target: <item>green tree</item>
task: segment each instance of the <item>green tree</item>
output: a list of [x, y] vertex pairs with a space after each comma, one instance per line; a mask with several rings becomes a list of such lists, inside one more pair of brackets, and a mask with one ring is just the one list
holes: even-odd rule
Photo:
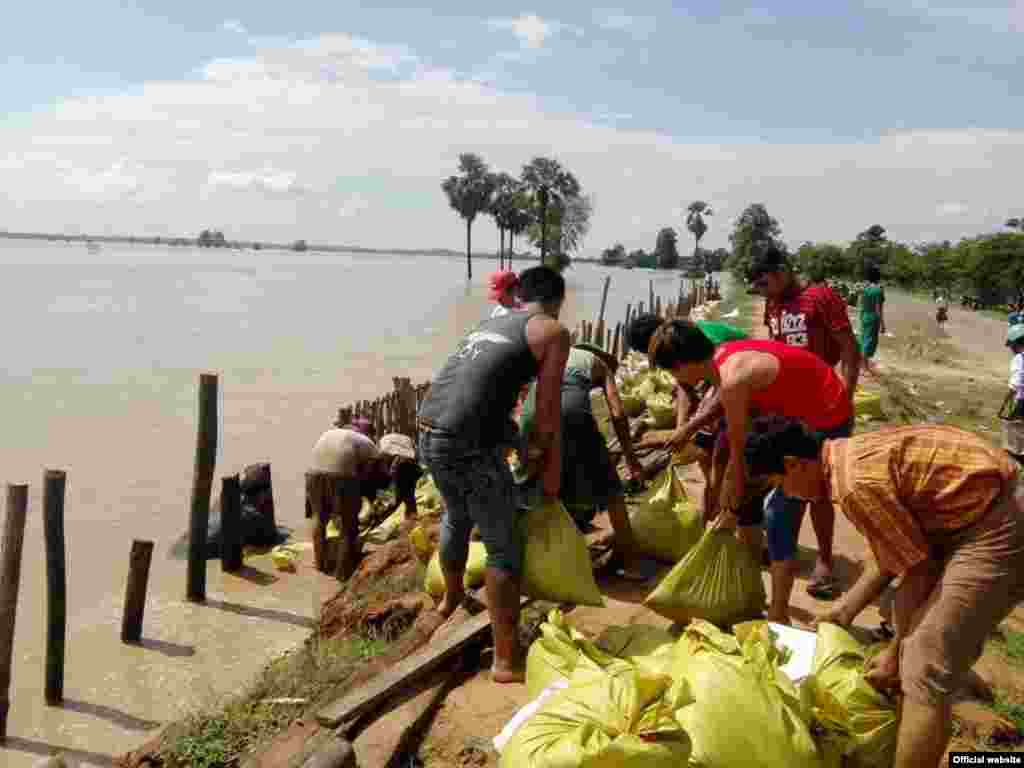
[[1005, 226], [1010, 228], [1019, 230], [1024, 231], [1024, 217], [1014, 217], [1006, 220]]
[[959, 256], [963, 261], [964, 281], [978, 298], [987, 303], [995, 303], [1010, 297], [1016, 297], [1024, 291], [1024, 234], [1007, 233], [962, 240], [958, 245]]
[[866, 267], [872, 264], [883, 268], [888, 262], [890, 256], [891, 244], [887, 237], [885, 227], [875, 224], [857, 235], [857, 237], [847, 250], [847, 257], [857, 278], [862, 278]]
[[687, 207], [686, 228], [695, 236], [694, 261], [694, 267], [698, 269], [705, 268], [700, 258], [700, 241], [706, 232], [708, 228], [704, 218], [712, 216], [713, 212], [709, 205], [703, 201], [694, 201]]
[[198, 246], [203, 247], [210, 247], [212, 243], [212, 239], [210, 230], [204, 230], [198, 235], [197, 242]]
[[488, 211], [495, 186], [495, 176], [490, 173], [487, 165], [478, 155], [471, 153], [464, 153], [459, 156], [459, 175], [449, 177], [442, 182], [442, 189], [446, 195], [450, 206], [466, 221], [467, 251], [467, 279], [472, 280], [471, 243], [471, 231], [473, 222], [478, 214]]
[[504, 267], [505, 239], [505, 234], [509, 229], [509, 218], [511, 211], [515, 204], [515, 198], [519, 190], [519, 182], [509, 174], [502, 172], [494, 175], [494, 192], [488, 212], [494, 220], [499, 232], [499, 268]]
[[564, 198], [549, 204], [547, 216], [548, 222], [545, 242], [545, 233], [539, 222], [532, 223], [527, 231], [533, 246], [541, 248], [542, 253], [559, 259], [550, 258], [542, 263], [547, 263], [552, 266], [568, 264], [566, 257], [580, 248], [590, 228], [590, 219], [592, 215], [592, 202], [588, 195]]
[[799, 248], [794, 257], [794, 262], [800, 273], [813, 282], [822, 282], [829, 277], [849, 277], [849, 271], [842, 247], [828, 243], [814, 243], [806, 242]]
[[616, 266], [624, 263], [627, 257], [626, 251], [624, 247], [621, 243], [617, 243], [612, 247], [604, 250], [601, 255], [601, 263], [607, 266]]
[[296, 240], [291, 249], [297, 252], [305, 252], [308, 248], [307, 242], [304, 240]]
[[779, 238], [781, 231], [778, 221], [769, 215], [764, 204], [750, 204], [740, 215], [729, 238], [733, 248], [732, 253], [727, 265], [738, 278], [746, 280], [751, 263], [755, 254], [771, 245], [781, 245]]
[[668, 227], [661, 229], [657, 236], [654, 252], [656, 259], [656, 263], [658, 268], [672, 269], [678, 267], [680, 258], [677, 247], [678, 236], [674, 228]]
[[521, 178], [524, 184], [531, 193], [536, 206], [538, 222], [540, 230], [541, 264], [547, 263], [546, 257], [548, 244], [552, 241], [548, 235], [549, 219], [548, 221], [549, 206], [571, 198], [580, 198], [581, 188], [579, 182], [572, 173], [562, 167], [558, 161], [551, 158], [537, 157], [523, 167]]

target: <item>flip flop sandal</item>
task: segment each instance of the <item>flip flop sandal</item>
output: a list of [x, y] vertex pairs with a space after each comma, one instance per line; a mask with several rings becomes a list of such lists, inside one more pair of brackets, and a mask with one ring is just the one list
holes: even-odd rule
[[882, 621], [878, 627], [870, 632], [872, 637], [876, 642], [886, 642], [892, 640], [895, 636], [894, 630], [888, 622]]
[[825, 600], [831, 600], [836, 598], [839, 593], [838, 587], [836, 581], [832, 578], [827, 578], [809, 583], [806, 588], [807, 593], [816, 599]]

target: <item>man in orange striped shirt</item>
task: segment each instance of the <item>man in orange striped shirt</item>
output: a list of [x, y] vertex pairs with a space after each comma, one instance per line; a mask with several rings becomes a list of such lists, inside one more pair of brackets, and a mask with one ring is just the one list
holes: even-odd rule
[[901, 577], [893, 608], [894, 640], [868, 665], [866, 678], [878, 688], [901, 687], [905, 696], [894, 767], [938, 766], [950, 738], [951, 699], [982, 652], [985, 640], [1024, 596], [1024, 486], [1018, 489], [1016, 468], [1005, 454], [971, 433], [953, 427], [925, 425], [894, 428], [820, 444], [799, 422], [770, 418], [757, 420], [745, 446], [746, 460], [750, 476], [775, 478], [786, 495], [809, 500], [830, 499], [834, 508], [843, 512], [866, 538], [877, 563], [844, 599], [849, 621], [896, 576]]

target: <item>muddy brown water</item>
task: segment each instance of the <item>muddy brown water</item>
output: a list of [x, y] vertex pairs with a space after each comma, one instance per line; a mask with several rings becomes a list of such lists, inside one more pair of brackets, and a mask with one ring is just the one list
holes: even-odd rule
[[[278, 520], [306, 540], [301, 483], [310, 448], [342, 405], [389, 391], [393, 375], [426, 381], [463, 333], [487, 314], [486, 279], [496, 262], [478, 259], [468, 286], [464, 259], [425, 256], [250, 252], [105, 245], [90, 255], [84, 246], [0, 240], [0, 314], [6, 330], [0, 389], [0, 481], [31, 484], [16, 631], [8, 741], [0, 750], [0, 765], [21, 768], [60, 748], [82, 765], [108, 765], [111, 757], [138, 746], [159, 725], [244, 687], [270, 656], [304, 640], [320, 605], [331, 593], [331, 583], [305, 567], [294, 574], [275, 574], [267, 557], [251, 559], [244, 576], [221, 575], [218, 561], [208, 563], [208, 605], [185, 603], [185, 562], [168, 558], [168, 551], [187, 526], [194, 449], [199, 372], [210, 370], [220, 375], [220, 425], [215, 490], [222, 476], [257, 461], [271, 462]], [[47, 707], [43, 700], [46, 608], [41, 481], [45, 468], [67, 471], [66, 521], [68, 601], [65, 707]], [[571, 325], [597, 315], [604, 275], [613, 275], [606, 318], [620, 320], [627, 302], [647, 301], [649, 279], [665, 301], [678, 294], [678, 276], [580, 265], [567, 272], [568, 294], [562, 319]], [[141, 648], [120, 645], [119, 628], [131, 539], [156, 541]]]

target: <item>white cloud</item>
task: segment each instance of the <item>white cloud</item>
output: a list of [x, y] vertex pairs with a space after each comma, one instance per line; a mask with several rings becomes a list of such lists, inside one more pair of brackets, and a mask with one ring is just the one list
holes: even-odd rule
[[956, 216], [961, 216], [967, 213], [969, 209], [967, 205], [961, 202], [945, 202], [936, 207], [936, 215], [941, 217]]
[[556, 22], [547, 21], [532, 13], [512, 19], [507, 18], [501, 19], [492, 19], [488, 21], [489, 26], [496, 29], [509, 30], [518, 38], [522, 47], [530, 49], [538, 49], [542, 47], [547, 39], [561, 26]]
[[637, 39], [646, 39], [655, 31], [656, 23], [654, 19], [649, 17], [634, 16], [622, 10], [601, 9], [594, 12], [593, 16], [595, 25], [607, 31], [622, 33], [626, 33]]
[[221, 26], [222, 30], [232, 33], [247, 36], [248, 32], [239, 20], [231, 19], [223, 22]]
[[[927, 234], [950, 239], [999, 227], [1019, 189], [1019, 169], [1024, 163], [1024, 132], [994, 129], [894, 132], [870, 142], [819, 145], [688, 143], [685, 138], [549, 111], [530, 93], [510, 93], [425, 64], [407, 49], [338, 35], [253, 51], [250, 57], [212, 61], [189, 80], [149, 83], [124, 94], [71, 98], [27, 118], [0, 124], [1, 218], [10, 229], [105, 231], [109, 225], [124, 233], [187, 234], [214, 225], [229, 236], [289, 242], [296, 239], [381, 247], [462, 247], [465, 230], [440, 193], [439, 180], [455, 171], [459, 152], [475, 150], [496, 168], [515, 173], [534, 155], [556, 156], [598, 201], [588, 247], [597, 252], [611, 241], [648, 249], [661, 226], [682, 226], [678, 208], [693, 199], [706, 199], [715, 210], [705, 242], [710, 248], [725, 244], [731, 225], [748, 202], [764, 202], [790, 241], [852, 238], [868, 224], [881, 222], [895, 239], [915, 240]], [[474, 226], [474, 242], [494, 243], [492, 223], [481, 217]], [[954, 215], [950, 201], [968, 201]]]

